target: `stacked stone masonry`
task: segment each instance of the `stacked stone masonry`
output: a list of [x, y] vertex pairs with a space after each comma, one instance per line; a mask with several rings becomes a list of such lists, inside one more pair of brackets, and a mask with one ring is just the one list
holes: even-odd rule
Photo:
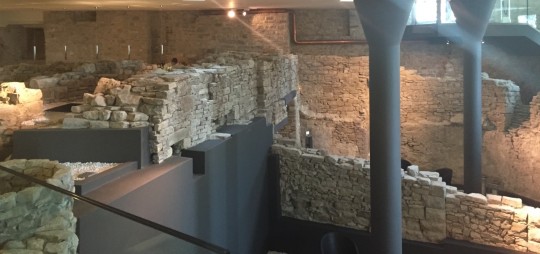
[[[540, 253], [540, 209], [522, 205], [522, 199], [489, 194], [485, 196], [477, 193], [466, 194], [443, 182], [437, 172], [419, 171], [418, 166], [413, 165], [406, 170], [401, 170], [402, 178], [402, 222], [403, 238], [411, 240], [436, 243], [449, 238], [526, 252]], [[370, 194], [369, 161], [359, 158], [328, 155], [325, 150], [303, 149], [274, 143], [272, 152], [280, 157], [280, 169], [281, 205], [283, 215], [298, 219], [342, 226], [362, 230], [370, 230]]]
[[[19, 253], [34, 254], [75, 254], [78, 244], [78, 238], [75, 233], [76, 219], [72, 213], [73, 203], [72, 198], [60, 194], [44, 187], [33, 184], [23, 179], [1, 171], [0, 173], [0, 254], [15, 254]], [[25, 174], [70, 191], [75, 187], [70, 168], [54, 161], [42, 160], [11, 160], [0, 163], [0, 165]]]
[[14, 130], [20, 129], [23, 123], [28, 120], [37, 118], [43, 114], [42, 92], [38, 89], [30, 89], [26, 88], [25, 84], [21, 82], [8, 82], [4, 83], [0, 83], [0, 158], [6, 157], [11, 149], [11, 141]]
[[264, 116], [269, 123], [276, 124], [287, 118], [286, 107], [283, 98], [297, 87], [296, 64], [296, 57], [291, 55], [271, 56], [231, 53], [224, 53], [204, 58], [200, 63], [190, 67], [180, 66], [169, 71], [154, 69], [146, 73], [133, 76], [121, 82], [113, 79], [101, 78], [93, 94], [88, 93], [84, 95], [83, 105], [72, 107], [72, 114], [65, 118], [63, 124], [64, 128], [129, 128], [151, 126], [150, 150], [153, 155], [153, 161], [159, 163], [171, 156], [175, 150], [190, 147], [204, 141], [222, 125], [235, 123], [240, 124], [249, 122], [254, 116]]

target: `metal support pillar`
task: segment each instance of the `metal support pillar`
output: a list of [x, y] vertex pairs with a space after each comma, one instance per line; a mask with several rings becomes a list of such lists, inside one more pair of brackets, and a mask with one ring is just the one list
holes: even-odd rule
[[355, 5], [363, 27], [369, 47], [370, 89], [370, 133], [371, 195], [371, 221], [372, 253], [383, 254], [402, 254], [401, 176], [400, 171], [401, 160], [400, 149], [400, 44], [411, 8], [414, 0], [355, 0]]
[[482, 188], [482, 97], [481, 62], [481, 44], [491, 15], [495, 0], [452, 0], [450, 3], [456, 19], [462, 41], [462, 47], [464, 51], [463, 77], [464, 109], [464, 189], [466, 193], [481, 193]]

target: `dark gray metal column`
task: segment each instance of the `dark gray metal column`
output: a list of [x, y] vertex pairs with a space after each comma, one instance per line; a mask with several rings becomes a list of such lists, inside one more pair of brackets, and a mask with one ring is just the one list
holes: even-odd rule
[[370, 132], [371, 176], [371, 197], [372, 253], [383, 254], [402, 254], [401, 176], [400, 171], [400, 44], [408, 17], [412, 7], [413, 0], [355, 0], [355, 5], [363, 27], [369, 47], [370, 91]]
[[482, 151], [482, 92], [481, 69], [481, 42], [486, 30], [489, 19], [491, 15], [495, 0], [452, 0], [450, 3], [456, 19], [462, 41], [461, 45], [464, 51], [463, 78], [464, 104], [464, 189], [467, 194], [473, 192], [482, 193], [482, 159], [481, 155]]

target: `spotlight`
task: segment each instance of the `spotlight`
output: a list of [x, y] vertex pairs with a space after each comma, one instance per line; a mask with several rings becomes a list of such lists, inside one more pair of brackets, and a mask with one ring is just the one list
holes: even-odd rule
[[232, 9], [230, 10], [229, 10], [227, 14], [229, 18], [234, 18], [236, 15], [235, 11]]
[[247, 11], [245, 9], [242, 13], [243, 16], [246, 16], [247, 15]]

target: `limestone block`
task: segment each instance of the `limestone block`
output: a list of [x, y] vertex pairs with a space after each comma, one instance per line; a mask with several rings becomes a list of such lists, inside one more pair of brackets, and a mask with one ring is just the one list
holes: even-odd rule
[[14, 207], [16, 203], [16, 193], [14, 192], [10, 192], [0, 195], [0, 212], [2, 212], [10, 209]]
[[167, 141], [168, 146], [171, 146], [175, 144], [188, 137], [189, 136], [189, 132], [187, 128], [183, 128], [183, 129], [178, 130], [168, 137], [168, 143]]
[[103, 121], [108, 121], [111, 117], [111, 111], [109, 110], [100, 110], [98, 113], [98, 120]]
[[120, 106], [132, 105], [136, 106], [140, 104], [141, 98], [143, 98], [143, 97], [139, 95], [129, 94], [118, 94], [116, 97], [115, 101], [115, 105]]
[[71, 112], [76, 113], [82, 113], [82, 112], [90, 110], [92, 108], [91, 106], [87, 104], [82, 104], [84, 105], [80, 105], [72, 106], [71, 108]]
[[168, 102], [164, 99], [152, 98], [145, 97], [143, 98], [142, 99], [143, 103], [153, 105], [166, 105], [167, 103]]
[[446, 183], [441, 181], [432, 181], [431, 184], [432, 184], [430, 187], [430, 195], [440, 197], [445, 197], [446, 193]]
[[529, 241], [528, 244], [527, 249], [528, 247], [528, 251], [535, 253], [540, 253], [540, 242], [534, 241]]
[[120, 109], [127, 112], [136, 112], [137, 110], [137, 108], [133, 106], [122, 106]]
[[34, 186], [32, 187], [28, 187], [22, 190], [17, 193], [16, 202], [18, 203], [34, 204], [39, 198], [43, 189], [42, 187]]
[[83, 103], [89, 105], [91, 105], [92, 101], [94, 100], [95, 96], [94, 94], [86, 93], [84, 93], [83, 96]]
[[70, 253], [68, 252], [69, 248], [69, 243], [67, 242], [60, 242], [56, 243], [52, 242], [50, 242], [46, 244], [44, 250], [47, 253]]
[[31, 88], [38, 89], [45, 89], [52, 88], [58, 85], [59, 79], [60, 78], [52, 77], [46, 77], [42, 76], [40, 77], [36, 77], [31, 79], [29, 83], [29, 87]]
[[85, 63], [81, 65], [74, 69], [75, 72], [91, 73], [95, 73], [96, 71], [96, 67], [94, 63]]
[[423, 177], [418, 176], [417, 179], [419, 184], [422, 185], [427, 186], [431, 185], [431, 180], [429, 178]]
[[503, 195], [501, 202], [503, 205], [507, 205], [515, 208], [519, 208], [523, 207], [522, 200], [519, 198], [515, 198], [504, 196]]
[[149, 126], [149, 122], [145, 121], [136, 121], [134, 122], [130, 122], [130, 127], [133, 128], [138, 128], [145, 127]]
[[126, 120], [129, 121], [135, 122], [136, 121], [148, 121], [149, 117], [148, 115], [140, 112], [131, 112], [127, 114], [127, 116]]
[[407, 174], [411, 176], [416, 177], [419, 175], [419, 169], [417, 165], [412, 165], [407, 168]]
[[443, 209], [438, 209], [434, 208], [426, 207], [425, 214], [426, 212], [426, 220], [428, 220], [438, 222], [444, 222], [446, 219], [446, 211]]
[[483, 195], [478, 193], [471, 193], [467, 195], [465, 199], [476, 203], [483, 204], [488, 204], [488, 202], [486, 196]]
[[28, 238], [26, 241], [27, 248], [31, 250], [43, 250], [45, 242], [45, 240], [43, 239], [38, 238], [34, 237], [30, 237], [32, 238]]
[[103, 95], [99, 94], [97, 94], [93, 99], [90, 104], [92, 106], [104, 107], [108, 105], [107, 104]]
[[487, 194], [486, 196], [488, 201], [488, 204], [500, 205], [502, 201], [502, 196], [498, 195], [491, 194]]
[[102, 121], [96, 120], [93, 120], [89, 121], [89, 127], [92, 128], [109, 128], [110, 126], [110, 125], [109, 121]]
[[112, 111], [110, 119], [111, 121], [118, 122], [125, 121], [127, 118], [127, 112], [123, 111]]
[[116, 121], [114, 122], [110, 122], [110, 125], [109, 123], [110, 128], [120, 129], [121, 128], [128, 128], [130, 127], [130, 123], [126, 121]]
[[426, 205], [426, 207], [440, 209], [444, 209], [445, 207], [445, 198], [441, 196], [424, 196], [424, 200]]
[[111, 106], [115, 105], [116, 97], [114, 95], [110, 95], [108, 94], [104, 96], [105, 98], [105, 102], [107, 106]]
[[0, 250], [0, 253], [3, 254], [43, 254], [45, 253], [39, 250], [35, 250], [21, 249], [12, 249], [10, 250]]
[[412, 205], [410, 206], [409, 207], [409, 211], [408, 213], [411, 218], [421, 219], [421, 220], [425, 219], [425, 208], [424, 206], [416, 205]]
[[3, 245], [3, 249], [9, 250], [14, 249], [25, 249], [26, 247], [25, 243], [21, 241], [16, 240], [12, 240], [7, 242]]
[[23, 88], [25, 89], [21, 89], [17, 90], [18, 95], [19, 93], [18, 99], [18, 103], [20, 104], [24, 104], [36, 101], [40, 101], [42, 99], [43, 95], [42, 96], [42, 91], [38, 89], [31, 89]]
[[94, 94], [102, 93], [103, 94], [107, 94], [108, 91], [109, 93], [109, 90], [121, 86], [121, 82], [117, 80], [104, 77], [100, 78], [94, 90]]
[[529, 210], [528, 223], [531, 225], [533, 225], [540, 228], [540, 208], [534, 208], [536, 209], [531, 209]]
[[83, 112], [83, 118], [90, 120], [98, 120], [100, 112], [97, 110], [91, 110]]

